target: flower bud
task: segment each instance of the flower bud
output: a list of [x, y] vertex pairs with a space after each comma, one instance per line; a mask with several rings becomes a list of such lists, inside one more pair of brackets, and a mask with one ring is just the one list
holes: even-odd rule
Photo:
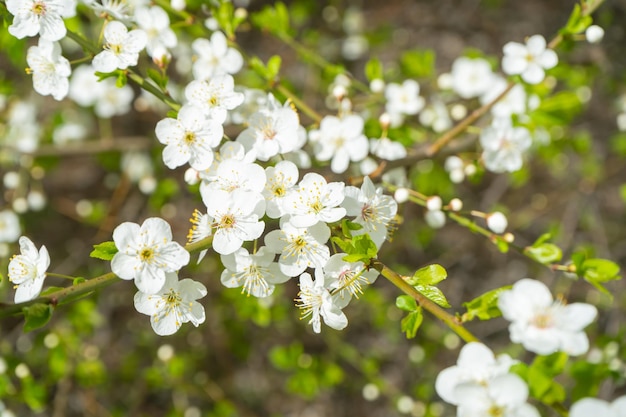
[[433, 197], [429, 197], [426, 201], [426, 206], [429, 211], [440, 211], [442, 207], [442, 201], [440, 197], [438, 196], [431, 196]]
[[399, 188], [395, 191], [394, 195], [394, 199], [395, 199], [397, 203], [403, 203], [409, 200], [409, 193], [407, 189], [405, 188]]
[[376, 78], [378, 79], [373, 79], [370, 83], [370, 90], [374, 93], [380, 93], [384, 91], [385, 86], [385, 82], [381, 79]]
[[499, 234], [503, 233], [506, 229], [508, 225], [508, 222], [506, 217], [503, 213], [499, 212], [494, 212], [489, 214], [485, 217], [488, 228], [493, 232]]
[[444, 213], [438, 209], [434, 211], [427, 211], [425, 215], [425, 220], [428, 225], [433, 228], [436, 229], [440, 228], [444, 226], [446, 221], [446, 217]]
[[597, 25], [591, 25], [586, 29], [585, 34], [586, 40], [590, 43], [598, 43], [603, 39], [604, 35], [604, 29], [601, 27]]
[[463, 202], [459, 199], [458, 198], [454, 198], [449, 202], [449, 206], [450, 210], [457, 212], [461, 210], [463, 206]]

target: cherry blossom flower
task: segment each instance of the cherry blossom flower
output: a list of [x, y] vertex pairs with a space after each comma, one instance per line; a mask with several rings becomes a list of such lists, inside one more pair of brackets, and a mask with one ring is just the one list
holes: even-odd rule
[[151, 7], [142, 7], [137, 9], [134, 16], [139, 28], [145, 32], [147, 36], [146, 50], [149, 56], [156, 58], [160, 58], [163, 54], [163, 49], [167, 50], [173, 48], [177, 45], [177, 38], [170, 26], [170, 20], [168, 14], [160, 6], [153, 6]]
[[217, 190], [211, 193], [211, 198], [202, 198], [207, 208], [207, 214], [214, 219], [213, 249], [223, 255], [231, 254], [240, 248], [244, 241], [251, 241], [260, 237], [264, 230], [265, 225], [264, 221], [259, 221], [265, 210], [265, 201], [260, 194], [239, 190], [231, 192]]
[[385, 98], [387, 99], [386, 108], [386, 112], [392, 115], [416, 115], [424, 106], [425, 102], [423, 97], [419, 96], [420, 88], [418, 83], [413, 80], [405, 80], [401, 85], [396, 83], [389, 83], [385, 89]]
[[228, 47], [226, 36], [222, 32], [216, 31], [212, 35], [210, 40], [201, 38], [194, 40], [191, 46], [194, 51], [197, 55], [197, 58], [193, 65], [193, 72], [195, 80], [206, 80], [216, 75], [227, 74], [236, 74], [243, 66], [243, 58], [240, 52], [233, 48]]
[[68, 94], [69, 88], [69, 82], [68, 78], [71, 73], [71, 69], [69, 61], [61, 55], [61, 46], [56, 42], [49, 41], [44, 38], [40, 38], [37, 46], [33, 46], [28, 49], [27, 55], [28, 71], [33, 75], [33, 86], [36, 92], [44, 96], [48, 95], [52, 95], [55, 100], [61, 100]]
[[169, 271], [165, 276], [165, 280], [161, 289], [156, 294], [147, 294], [140, 291], [134, 295], [134, 304], [137, 311], [150, 316], [151, 325], [157, 335], [164, 336], [174, 334], [185, 323], [190, 322], [196, 327], [205, 321], [205, 309], [197, 300], [206, 296], [207, 292], [205, 285], [191, 279], [178, 280], [177, 274]]
[[526, 402], [528, 398], [528, 387], [524, 381], [518, 376], [514, 374], [506, 374], [497, 376], [491, 380], [486, 386], [475, 383], [464, 383], [457, 386], [455, 390], [455, 394], [459, 402], [459, 407], [457, 411], [457, 416], [468, 417], [483, 417], [487, 416], [510, 417], [541, 417], [535, 408]]
[[595, 307], [589, 304], [581, 303], [575, 303], [567, 305], [561, 300], [554, 301], [552, 296], [546, 285], [536, 280], [525, 278], [514, 284], [511, 290], [502, 292], [499, 297], [498, 306], [502, 312], [504, 318], [511, 322], [509, 328], [511, 341], [515, 343], [522, 343], [527, 350], [546, 356], [559, 350], [573, 356], [584, 354], [589, 349], [589, 341], [583, 329], [591, 323], [597, 316], [597, 311]]
[[343, 300], [347, 303], [354, 295], [357, 299], [363, 292], [363, 286], [371, 284], [375, 281], [378, 276], [378, 272], [374, 270], [366, 270], [365, 266], [363, 262], [348, 262], [343, 260], [345, 253], [339, 253], [331, 256], [322, 269], [324, 273], [325, 283], [325, 287], [329, 289], [333, 295]]
[[523, 153], [530, 148], [532, 142], [530, 134], [526, 128], [520, 127], [513, 127], [506, 122], [505, 124], [493, 125], [482, 130], [480, 138], [480, 142], [484, 150], [482, 157], [486, 168], [491, 171], [496, 173], [509, 172], [513, 172], [521, 169], [523, 162]]
[[499, 234], [504, 233], [508, 225], [508, 221], [506, 217], [502, 212], [496, 211], [497, 212], [490, 213], [485, 217], [486, 223], [488, 228], [493, 232]]
[[265, 187], [263, 191], [263, 195], [267, 202], [266, 213], [270, 218], [279, 218], [286, 214], [284, 206], [286, 197], [294, 192], [296, 183], [298, 180], [299, 174], [297, 166], [292, 161], [280, 161], [274, 167], [270, 166], [265, 169], [267, 179]]
[[535, 35], [528, 38], [525, 45], [515, 42], [509, 42], [503, 47], [504, 55], [502, 62], [502, 68], [505, 73], [511, 75], [515, 75], [519, 74], [524, 81], [530, 84], [537, 84], [544, 80], [545, 74], [545, 70], [552, 68], [558, 64], [558, 56], [553, 50], [547, 49], [545, 38], [540, 35]]
[[312, 324], [315, 333], [321, 333], [321, 320], [323, 319], [326, 325], [337, 330], [342, 330], [347, 326], [348, 322], [346, 316], [336, 304], [328, 289], [324, 287], [324, 277], [316, 273], [316, 278], [314, 281], [309, 273], [304, 273], [300, 275], [300, 290], [296, 299], [297, 305], [302, 311], [302, 318], [310, 317], [309, 324]]
[[583, 398], [574, 403], [570, 409], [569, 417], [588, 417], [592, 416], [603, 417], [622, 417], [626, 416], [626, 396], [622, 396], [610, 403], [601, 399], [591, 398]]
[[9, 33], [19, 39], [39, 35], [43, 38], [49, 41], [57, 41], [65, 37], [67, 31], [63, 19], [65, 17], [72, 17], [75, 13], [76, 2], [71, 0], [7, 0], [6, 3], [7, 10], [14, 16], [13, 22], [8, 29]]
[[466, 57], [460, 57], [455, 60], [453, 64], [451, 73], [452, 77], [452, 89], [463, 98], [468, 99], [478, 97], [488, 91], [492, 83], [494, 75], [489, 62], [483, 59], [479, 58], [474, 59]]
[[188, 162], [193, 169], [200, 170], [208, 169], [213, 161], [213, 149], [219, 145], [223, 136], [223, 128], [221, 123], [206, 117], [201, 109], [192, 105], [184, 105], [179, 111], [177, 119], [167, 118], [158, 122], [156, 126], [156, 135], [158, 140], [166, 146], [163, 151], [163, 161], [168, 168], [173, 169]]
[[20, 303], [35, 299], [40, 294], [46, 274], [48, 268], [50, 263], [50, 258], [46, 247], [42, 246], [38, 251], [34, 244], [29, 238], [23, 236], [19, 238], [20, 251], [20, 255], [16, 255], [11, 258], [8, 268], [8, 277], [11, 282], [15, 284], [16, 291], [14, 299], [15, 303]]
[[[495, 118], [509, 118], [514, 114], [524, 114], [527, 110], [527, 95], [522, 84], [516, 84], [510, 91], [491, 108], [491, 112]], [[502, 94], [508, 87], [508, 82], [501, 76], [495, 75], [492, 79], [488, 90], [480, 97], [480, 101], [483, 105], [491, 102]]]
[[226, 74], [217, 76], [207, 80], [196, 80], [189, 83], [185, 89], [185, 96], [190, 103], [199, 106], [204, 111], [206, 115], [216, 120], [220, 123], [224, 123], [226, 119], [228, 111], [233, 109], [240, 105], [244, 99], [244, 94], [234, 91], [234, 80], [232, 76]]
[[363, 134], [364, 121], [359, 115], [350, 115], [340, 119], [334, 116], [327, 116], [323, 118], [320, 124], [320, 129], [312, 131], [311, 134], [318, 137], [315, 143], [316, 147], [315, 152], [316, 158], [321, 161], [326, 161], [331, 160], [331, 170], [336, 173], [342, 173], [346, 171], [349, 165], [350, 161], [359, 161], [365, 158], [368, 152], [368, 143], [367, 139]]
[[190, 254], [177, 242], [172, 241], [172, 234], [170, 226], [165, 220], [158, 218], [147, 218], [141, 226], [131, 222], [125, 222], [116, 227], [113, 233], [113, 239], [118, 250], [111, 262], [112, 271], [119, 277], [126, 280], [134, 279], [135, 284], [140, 291], [147, 294], [157, 294], [163, 287], [166, 277], [166, 273], [177, 271], [189, 262]]
[[456, 365], [442, 370], [438, 375], [435, 382], [435, 388], [438, 395], [445, 401], [454, 405], [459, 405], [459, 398], [457, 397], [456, 388], [461, 384], [470, 382], [485, 386], [489, 384], [491, 380], [498, 376], [507, 374], [511, 366], [515, 361], [505, 354], [500, 355], [496, 358], [494, 354], [488, 347], [481, 343], [475, 342], [470, 342], [461, 349]]
[[146, 46], [147, 42], [147, 34], [142, 30], [136, 29], [129, 32], [123, 23], [116, 21], [111, 21], [106, 26], [104, 30], [104, 37], [106, 41], [104, 46], [104, 50], [95, 56], [92, 63], [96, 71], [108, 73], [118, 69], [125, 69], [131, 66], [137, 65], [139, 54]]
[[248, 121], [248, 127], [238, 135], [237, 141], [243, 144], [246, 150], [254, 150], [257, 160], [266, 161], [278, 154], [282, 154], [293, 151], [296, 147], [297, 143], [299, 124], [299, 117], [295, 110], [291, 107], [289, 103], [282, 105], [274, 98], [272, 94], [268, 94], [267, 107], [261, 109], [252, 115]]
[[245, 248], [241, 248], [229, 255], [222, 255], [221, 259], [226, 269], [221, 273], [221, 281], [223, 285], [229, 288], [233, 288], [242, 287], [242, 292], [257, 297], [262, 298], [270, 296], [274, 291], [276, 284], [284, 283], [291, 278], [281, 272], [278, 264], [274, 262], [275, 254], [262, 246], [256, 253], [250, 254]]
[[348, 216], [356, 216], [353, 221], [363, 226], [363, 228], [358, 230], [353, 231], [354, 236], [367, 233], [375, 244], [380, 248], [387, 236], [389, 227], [397, 212], [397, 202], [390, 196], [382, 195], [382, 188], [376, 188], [369, 177], [364, 177], [363, 183], [360, 189], [352, 186], [345, 187], [345, 199], [341, 205], [346, 208]]
[[[266, 175], [264, 170], [260, 165], [235, 158], [230, 158], [221, 161], [217, 167], [208, 178], [205, 177], [200, 189], [202, 197], [205, 202], [213, 198], [212, 193], [218, 190], [229, 192], [233, 192], [236, 190], [254, 192], [260, 199], [266, 182]], [[214, 170], [212, 165], [211, 170]]]
[[21, 229], [18, 216], [12, 210], [7, 209], [0, 211], [0, 243], [3, 242], [9, 243], [17, 241], [21, 234]]
[[130, 23], [133, 19], [134, 10], [149, 5], [149, 0], [82, 0], [85, 4], [101, 17], [105, 18], [110, 17], [125, 23]]
[[116, 115], [121, 115], [127, 113], [130, 109], [130, 105], [134, 96], [133, 89], [127, 85], [117, 89], [114, 78], [109, 78], [99, 81], [95, 73], [95, 69], [90, 65], [82, 65], [75, 69], [70, 80], [69, 97], [78, 104], [85, 107], [94, 106], [94, 110], [97, 116], [103, 118], [110, 118]]
[[370, 152], [374, 155], [382, 159], [390, 161], [401, 159], [406, 157], [407, 153], [406, 148], [400, 143], [392, 140], [386, 137], [378, 139], [370, 139], [369, 142], [370, 148]]
[[308, 227], [320, 222], [332, 223], [337, 221], [344, 217], [346, 213], [346, 209], [342, 207], [338, 207], [345, 198], [344, 190], [345, 184], [341, 182], [335, 182], [327, 183], [324, 177], [316, 173], [307, 173], [300, 182], [296, 190], [284, 199], [283, 209], [290, 215], [289, 222], [297, 227]]
[[309, 267], [321, 267], [330, 259], [330, 251], [326, 244], [330, 237], [330, 230], [325, 223], [320, 222], [310, 227], [304, 228], [298, 228], [292, 225], [285, 216], [281, 220], [280, 230], [274, 230], [268, 233], [265, 237], [265, 245], [271, 251], [280, 254], [278, 262], [281, 270], [285, 275], [292, 277], [299, 275]]

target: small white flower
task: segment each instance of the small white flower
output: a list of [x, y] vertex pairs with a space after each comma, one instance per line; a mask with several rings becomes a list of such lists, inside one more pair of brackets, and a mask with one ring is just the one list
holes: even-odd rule
[[177, 38], [170, 26], [170, 20], [168, 14], [161, 7], [155, 6], [150, 7], [144, 7], [138, 8], [135, 12], [135, 19], [140, 29], [144, 31], [147, 36], [146, 50], [149, 56], [160, 59], [163, 55], [163, 50], [174, 48], [177, 44]]
[[205, 321], [205, 308], [195, 300], [205, 297], [207, 293], [205, 285], [190, 279], [178, 280], [176, 273], [168, 272], [165, 276], [165, 280], [162, 289], [154, 294], [146, 294], [140, 291], [134, 295], [134, 304], [137, 311], [150, 316], [151, 325], [157, 335], [163, 336], [170, 335], [176, 332], [183, 323], [191, 322], [196, 327]]
[[131, 66], [137, 65], [139, 54], [145, 47], [147, 43], [147, 35], [143, 30], [137, 29], [129, 32], [123, 23], [116, 21], [111, 21], [106, 26], [104, 30], [104, 37], [106, 41], [103, 51], [96, 55], [93, 60], [93, 66], [96, 71], [108, 73], [118, 69], [125, 69]]
[[47, 269], [50, 263], [50, 258], [46, 247], [42, 246], [38, 251], [34, 244], [29, 238], [23, 236], [19, 238], [20, 251], [20, 255], [13, 256], [8, 267], [8, 277], [11, 282], [16, 284], [15, 303], [20, 303], [35, 299], [40, 294], [46, 274]]
[[162, 289], [168, 272], [174, 272], [188, 264], [190, 257], [189, 252], [176, 242], [172, 242], [172, 234], [170, 226], [165, 220], [158, 218], [147, 218], [140, 227], [137, 223], [127, 222], [118, 225], [113, 233], [113, 239], [118, 250], [111, 262], [112, 271], [121, 278], [127, 280], [134, 279], [136, 287], [142, 292], [148, 294], [156, 294]]
[[234, 91], [234, 80], [232, 76], [226, 74], [217, 76], [207, 80], [196, 80], [187, 85], [185, 89], [185, 96], [190, 103], [199, 106], [204, 111], [206, 115], [216, 120], [220, 123], [224, 123], [226, 119], [228, 111], [233, 109], [240, 105], [244, 100], [244, 94]]
[[528, 387], [524, 381], [518, 376], [514, 374], [506, 374], [497, 376], [490, 381], [487, 386], [475, 383], [466, 383], [458, 385], [455, 390], [455, 394], [459, 402], [459, 407], [457, 411], [457, 416], [470, 417], [485, 417], [489, 416], [506, 417], [541, 417], [537, 410], [526, 402], [528, 398]]
[[302, 318], [310, 317], [309, 324], [312, 324], [315, 333], [321, 333], [321, 318], [326, 325], [337, 330], [343, 330], [348, 324], [347, 317], [335, 303], [334, 299], [328, 290], [324, 286], [324, 277], [319, 275], [316, 270], [316, 278], [314, 282], [309, 273], [303, 273], [300, 277], [300, 291], [296, 300], [297, 307], [301, 309]]
[[397, 202], [390, 196], [382, 195], [382, 188], [376, 188], [369, 177], [365, 177], [360, 189], [352, 186], [346, 187], [345, 192], [346, 197], [342, 204], [346, 209], [348, 216], [356, 216], [353, 221], [363, 226], [363, 228], [352, 232], [354, 235], [358, 235], [367, 233], [379, 249], [387, 236], [389, 227], [397, 212]]
[[532, 142], [529, 131], [522, 127], [513, 127], [509, 125], [498, 126], [493, 125], [482, 130], [480, 138], [480, 142], [484, 150], [482, 157], [486, 168], [491, 171], [496, 173], [509, 172], [514, 172], [522, 168], [523, 162], [523, 153], [530, 148]]
[[267, 180], [263, 191], [263, 195], [267, 202], [266, 213], [270, 218], [279, 218], [286, 214], [284, 206], [285, 202], [285, 198], [295, 190], [295, 186], [298, 180], [299, 174], [297, 166], [293, 162], [287, 161], [280, 161], [273, 167], [266, 167], [266, 172]]
[[455, 60], [453, 64], [451, 73], [452, 77], [452, 89], [463, 98], [468, 99], [478, 97], [485, 93], [491, 86], [494, 75], [489, 64], [486, 60], [478, 58], [474, 59], [466, 57], [460, 57]]
[[591, 25], [586, 29], [585, 34], [585, 36], [588, 42], [591, 43], [598, 43], [603, 39], [604, 35], [604, 29], [601, 27], [597, 25]]
[[9, 243], [17, 241], [21, 234], [21, 229], [18, 216], [12, 210], [7, 209], [0, 211], [0, 243], [3, 242]]
[[280, 270], [286, 275], [292, 277], [299, 275], [309, 267], [321, 267], [330, 259], [330, 251], [326, 244], [330, 237], [330, 230], [326, 224], [321, 222], [307, 228], [297, 228], [287, 221], [281, 219], [281, 229], [269, 232], [265, 237], [265, 245], [270, 251], [280, 254], [279, 261]]
[[156, 126], [156, 136], [161, 143], [167, 145], [163, 151], [163, 158], [165, 165], [173, 169], [189, 161], [190, 166], [197, 170], [204, 170], [209, 168], [213, 161], [213, 149], [220, 144], [223, 134], [222, 124], [206, 117], [201, 109], [192, 105], [184, 105], [179, 111], [177, 119], [167, 118], [158, 122]]
[[416, 115], [424, 106], [425, 102], [423, 97], [419, 96], [420, 88], [418, 83], [413, 80], [405, 80], [402, 85], [395, 83], [389, 83], [385, 89], [385, 98], [387, 99], [386, 110], [390, 115]]
[[331, 160], [331, 170], [336, 173], [342, 173], [346, 171], [351, 161], [355, 162], [364, 159], [368, 153], [368, 140], [363, 134], [364, 121], [359, 115], [350, 115], [340, 119], [334, 116], [327, 116], [322, 119], [319, 130], [311, 131], [312, 136], [318, 135], [319, 137], [315, 144], [315, 154], [317, 159], [321, 161], [326, 161]]
[[565, 304], [561, 300], [554, 301], [549, 289], [541, 282], [526, 278], [515, 283], [512, 289], [501, 293], [498, 302], [498, 307], [502, 311], [503, 317], [511, 322], [509, 328], [511, 341], [515, 343], [522, 343], [527, 350], [543, 355], [547, 355], [558, 351], [562, 351], [572, 356], [584, 354], [589, 349], [589, 341], [583, 329], [591, 323], [597, 316], [597, 311], [595, 307], [589, 304], [581, 303]]
[[243, 144], [246, 150], [254, 150], [257, 158], [262, 161], [266, 161], [270, 158], [278, 154], [283, 154], [295, 150], [298, 143], [299, 118], [297, 112], [291, 107], [289, 103], [282, 105], [269, 93], [266, 107], [261, 109], [253, 114], [248, 121], [248, 127], [237, 136], [237, 141]]
[[206, 80], [216, 75], [227, 74], [236, 74], [243, 67], [243, 58], [240, 52], [233, 48], [228, 47], [226, 36], [221, 32], [218, 31], [213, 33], [210, 40], [201, 38], [197, 39], [193, 42], [191, 47], [197, 55], [197, 58], [193, 65], [193, 72], [195, 80]]
[[237, 190], [230, 193], [226, 191], [216, 190], [211, 193], [211, 198], [205, 198], [203, 193], [203, 200], [207, 208], [207, 214], [214, 219], [214, 226], [213, 249], [222, 255], [231, 254], [240, 248], [244, 241], [251, 241], [260, 237], [265, 227], [264, 221], [259, 221], [265, 210], [265, 201], [260, 194], [247, 191]]
[[61, 0], [7, 0], [6, 3], [7, 10], [14, 16], [13, 22], [8, 29], [9, 33], [17, 38], [32, 37], [38, 35], [47, 40], [52, 41], [57, 41], [66, 36], [66, 28], [62, 17], [70, 17], [75, 8], [75, 1]]
[[569, 413], [569, 417], [591, 417], [595, 416], [600, 417], [621, 417], [626, 416], [626, 396], [622, 396], [610, 403], [606, 401], [594, 398], [584, 398], [579, 400], [572, 405]]
[[267, 297], [273, 293], [275, 288], [275, 284], [283, 283], [291, 278], [281, 272], [278, 264], [273, 262], [275, 254], [262, 247], [256, 253], [250, 254], [245, 248], [241, 248], [229, 255], [221, 255], [222, 262], [226, 268], [221, 275], [221, 281], [223, 285], [229, 288], [243, 287], [241, 292], [261, 298]]
[[29, 72], [31, 72], [33, 77], [33, 86], [36, 92], [44, 96], [48, 95], [52, 95], [55, 100], [61, 100], [68, 94], [69, 88], [69, 82], [68, 78], [71, 73], [71, 69], [69, 61], [61, 55], [61, 46], [56, 42], [49, 41], [41, 37], [37, 46], [33, 46], [28, 49], [27, 56], [27, 62], [29, 66]]
[[374, 270], [366, 270], [365, 266], [363, 262], [348, 262], [343, 260], [345, 253], [338, 253], [331, 256], [322, 269], [324, 273], [325, 283], [325, 287], [329, 289], [333, 295], [348, 303], [352, 296], [359, 297], [363, 292], [363, 286], [371, 284], [375, 281], [378, 276], [378, 272]]
[[515, 42], [509, 42], [503, 47], [504, 55], [502, 62], [502, 68], [505, 73], [511, 75], [515, 75], [520, 74], [522, 79], [529, 84], [537, 84], [544, 80], [545, 74], [545, 70], [552, 68], [558, 64], [558, 56], [553, 50], [547, 49], [545, 38], [540, 35], [535, 35], [528, 38], [525, 45]]
[[494, 354], [488, 347], [481, 343], [475, 342], [470, 342], [461, 349], [456, 365], [442, 370], [438, 375], [435, 382], [435, 388], [438, 395], [445, 401], [454, 405], [458, 405], [459, 401], [456, 394], [456, 387], [462, 383], [473, 382], [483, 386], [488, 384], [490, 380], [501, 375], [507, 374], [509, 369], [515, 362], [507, 354], [500, 355], [496, 358]]
[[370, 152], [374, 155], [382, 159], [390, 161], [401, 159], [406, 157], [407, 151], [405, 147], [400, 143], [392, 140], [386, 137], [378, 139], [369, 139]]
[[285, 198], [283, 207], [286, 212], [291, 215], [288, 221], [296, 227], [308, 227], [320, 222], [332, 223], [338, 221], [346, 215], [346, 209], [342, 207], [338, 207], [345, 198], [344, 188], [345, 184], [341, 182], [335, 182], [327, 183], [324, 177], [316, 173], [307, 173], [300, 182], [296, 190]]

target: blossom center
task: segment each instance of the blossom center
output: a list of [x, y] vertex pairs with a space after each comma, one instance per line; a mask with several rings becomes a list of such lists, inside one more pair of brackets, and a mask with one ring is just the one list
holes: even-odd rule
[[532, 321], [532, 324], [537, 327], [541, 329], [544, 329], [552, 327], [554, 323], [554, 318], [552, 314], [548, 311], [535, 315]]
[[145, 262], [151, 262], [154, 258], [154, 250], [151, 248], [144, 248], [140, 251], [139, 255], [140, 259]]
[[315, 200], [310, 206], [313, 211], [317, 214], [321, 212], [322, 211], [324, 207], [322, 203], [321, 203], [319, 199]]
[[488, 416], [493, 417], [503, 417], [505, 412], [505, 410], [502, 406], [493, 405], [487, 410]]
[[31, 11], [36, 15], [41, 16], [45, 15], [46, 11], [46, 4], [42, 1], [37, 1], [33, 3]]
[[273, 192], [275, 196], [280, 197], [284, 196], [286, 193], [284, 186], [280, 185], [278, 185], [273, 188]]
[[185, 143], [189, 145], [193, 144], [196, 138], [196, 137], [195, 133], [191, 132], [186, 132], [183, 139]]
[[220, 222], [219, 227], [222, 228], [230, 228], [234, 227], [235, 223], [235, 219], [233, 215], [232, 214], [228, 214], [223, 216]]
[[171, 308], [175, 308], [178, 307], [181, 303], [182, 299], [179, 293], [174, 290], [175, 289], [170, 289], [170, 291], [164, 296], [166, 304]]

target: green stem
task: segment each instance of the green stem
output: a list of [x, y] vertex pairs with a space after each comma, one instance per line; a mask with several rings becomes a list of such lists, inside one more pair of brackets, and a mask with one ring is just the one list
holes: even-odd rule
[[73, 40], [77, 43], [86, 51], [90, 53], [94, 56], [102, 51], [98, 46], [93, 44], [86, 39], [81, 35], [74, 32], [68, 29], [67, 32], [67, 37]]
[[163, 92], [156, 86], [149, 82], [138, 74], [129, 69], [127, 72], [128, 77], [134, 82], [141, 88], [158, 98], [171, 108], [176, 111], [180, 110], [181, 105], [174, 100], [168, 95]]
[[274, 86], [277, 91], [286, 97], [294, 103], [294, 105], [307, 115], [317, 123], [319, 124], [322, 120], [322, 116], [314, 110], [299, 98], [296, 96], [283, 85], [279, 83]]
[[52, 277], [65, 279], [69, 280], [73, 280], [77, 277], [73, 277], [68, 275], [60, 274], [56, 273], [46, 272], [46, 276]]
[[444, 323], [462, 339], [466, 342], [479, 342], [479, 339], [459, 323], [456, 317], [450, 314], [426, 297], [415, 288], [406, 282], [401, 275], [392, 270], [375, 258], [369, 265], [378, 271], [393, 284], [406, 294], [415, 299], [421, 307], [428, 311]]

